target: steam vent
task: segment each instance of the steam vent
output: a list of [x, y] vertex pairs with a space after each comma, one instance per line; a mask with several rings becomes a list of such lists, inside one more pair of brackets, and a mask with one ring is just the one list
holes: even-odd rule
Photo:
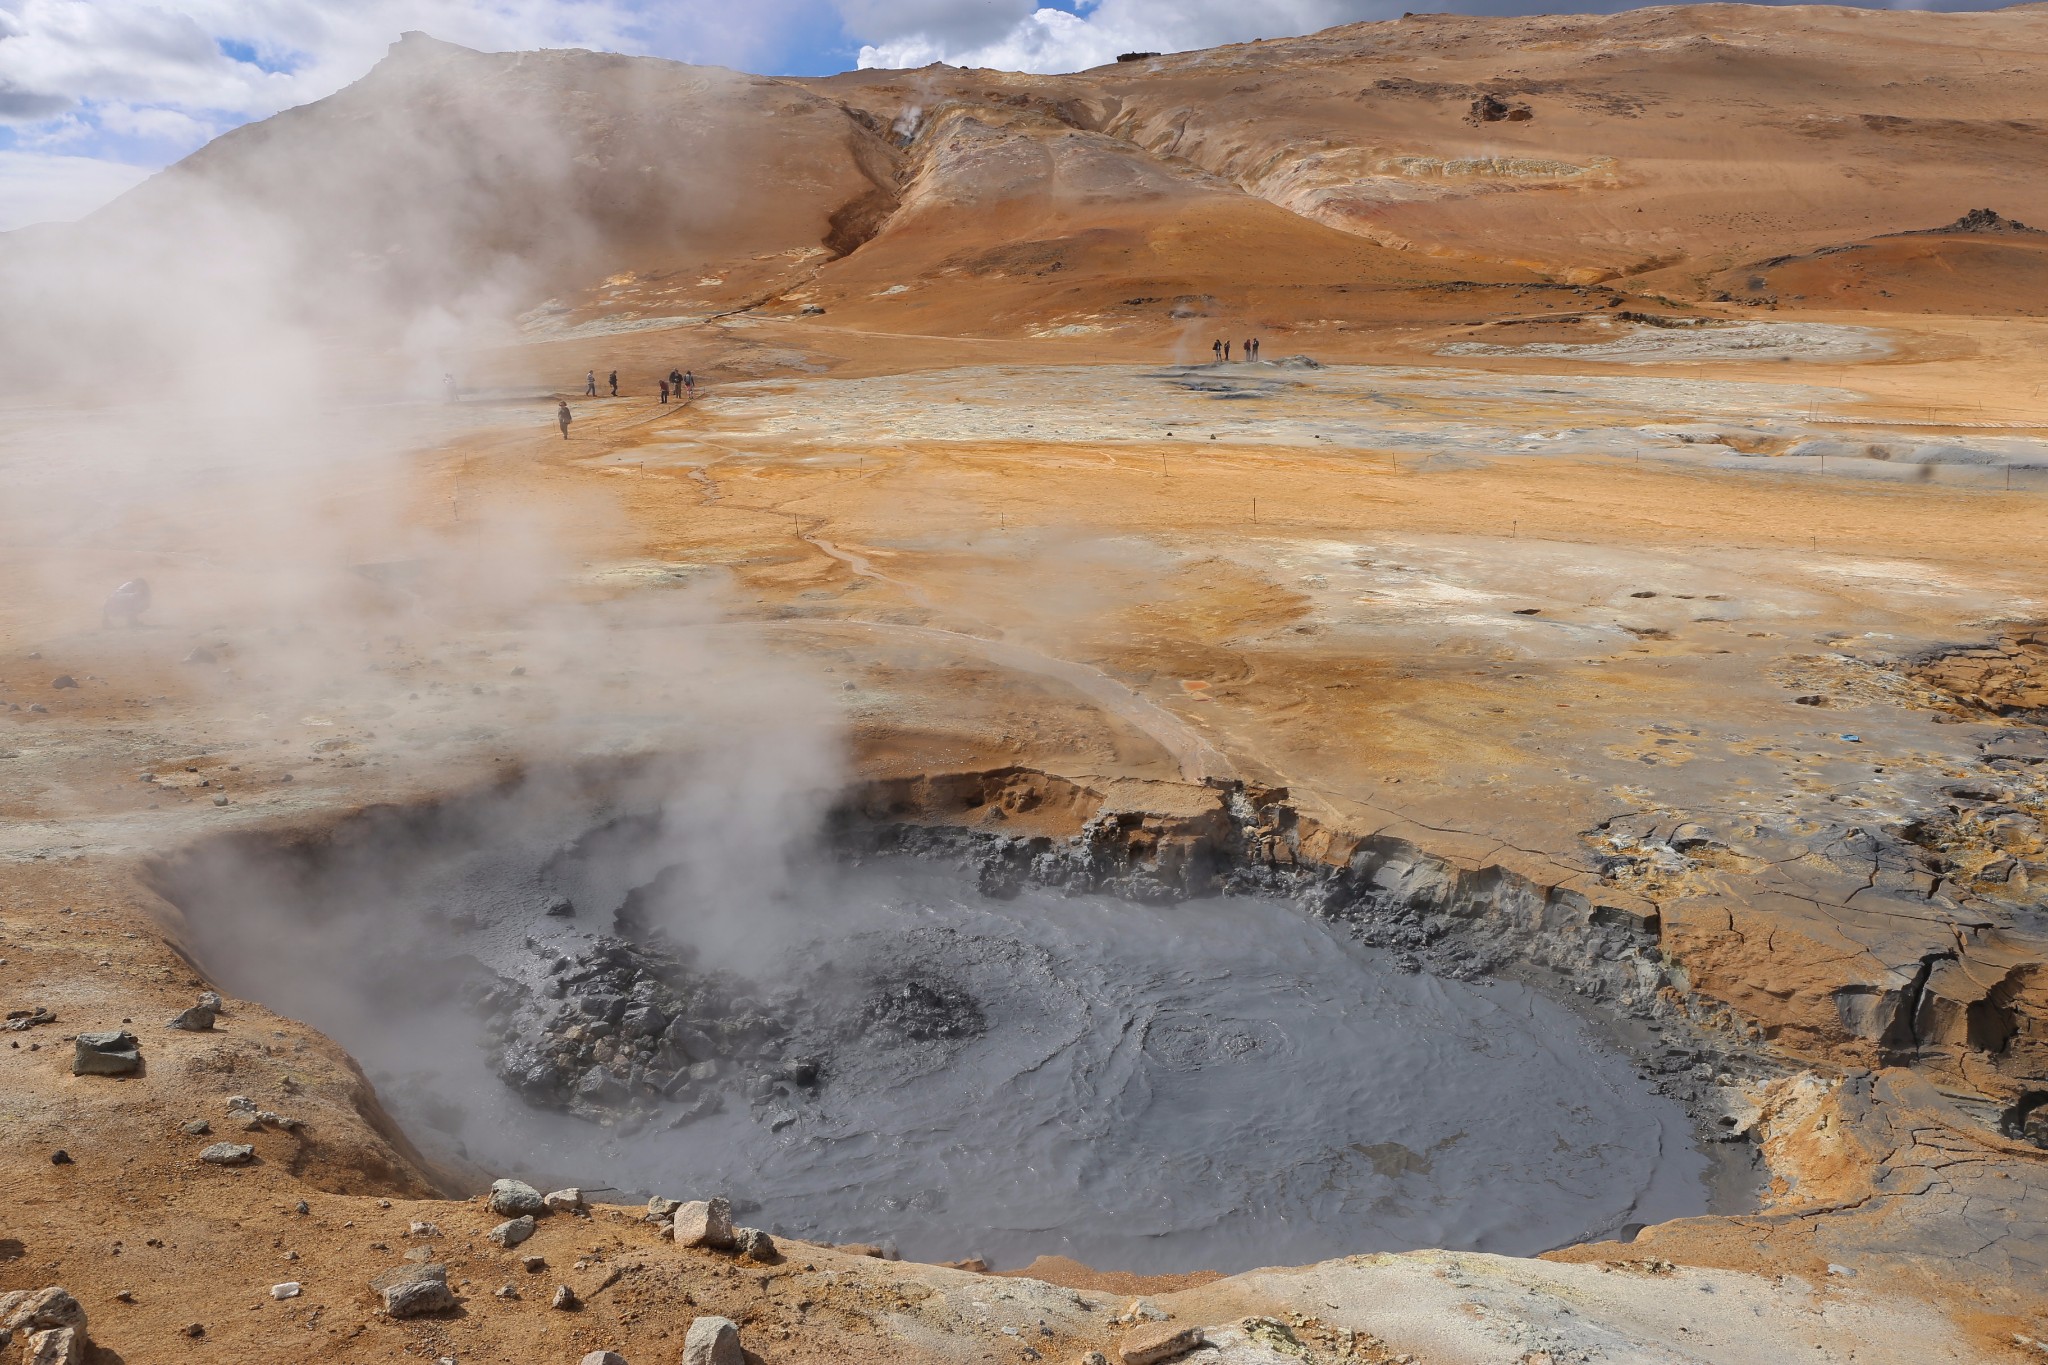
[[[973, 18], [983, 37], [911, 42], [909, 7], [822, 7], [857, 40], [790, 77], [577, 48], [487, 51], [376, 27], [417, 10], [480, 45], [694, 43], [598, 4], [326, 6], [287, 40], [190, 26], [175, 99], [108, 94], [124, 61], [123, 3], [0, 10], [0, 444], [0, 1365], [424, 1361], [470, 1365], [2048, 1365], [2048, 231], [2048, 5], [1962, 13], [1709, 4], [1542, 17], [1399, 16], [1351, 3], [1228, 14], [1135, 0]], [[1369, 21], [1293, 36], [1294, 12]]]

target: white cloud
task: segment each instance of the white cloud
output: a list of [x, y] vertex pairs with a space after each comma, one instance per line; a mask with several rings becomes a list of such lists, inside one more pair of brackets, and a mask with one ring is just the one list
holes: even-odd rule
[[148, 169], [95, 158], [34, 152], [0, 151], [0, 232], [35, 223], [73, 221], [138, 184], [151, 173]]
[[0, 150], [80, 153], [17, 161], [20, 182], [0, 186], [0, 220], [17, 223], [89, 209], [94, 185], [108, 199], [141, 175], [117, 164], [127, 160], [169, 161], [236, 125], [324, 97], [365, 74], [404, 32], [418, 29], [450, 42], [492, 51], [572, 46], [739, 64], [768, 54], [801, 26], [793, 20], [825, 0], [759, 0], [735, 14], [719, 0], [170, 0], [0, 0]]
[[1044, 7], [1018, 17], [1001, 33], [963, 39], [960, 30], [941, 22], [885, 33], [863, 27], [863, 9], [841, 0], [849, 30], [866, 41], [859, 51], [861, 67], [916, 67], [940, 60], [955, 65], [1038, 72], [1069, 72], [1106, 63], [1129, 51], [1181, 51], [1259, 38], [1305, 33], [1333, 25], [1396, 15], [1401, 11], [1389, 0], [1266, 0], [1256, 5], [1237, 0], [1097, 0], [1082, 5], [1079, 14]]

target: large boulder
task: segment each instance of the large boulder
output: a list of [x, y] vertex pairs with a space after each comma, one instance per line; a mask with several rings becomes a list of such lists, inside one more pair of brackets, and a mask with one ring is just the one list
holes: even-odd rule
[[530, 1238], [536, 1230], [536, 1224], [532, 1215], [523, 1215], [494, 1226], [486, 1235], [488, 1240], [501, 1247], [508, 1248], [516, 1247]]
[[65, 1328], [85, 1329], [87, 1322], [85, 1310], [67, 1290], [60, 1286], [50, 1286], [34, 1291], [16, 1291], [0, 1295], [0, 1327], [18, 1334]]
[[679, 1205], [675, 1210], [671, 1225], [673, 1238], [679, 1247], [697, 1247], [727, 1251], [735, 1245], [735, 1238], [729, 1201], [721, 1196], [705, 1201], [693, 1201]]
[[137, 1037], [128, 1030], [81, 1033], [76, 1036], [73, 1075], [124, 1075], [140, 1071], [142, 1064]]
[[491, 1211], [507, 1218], [539, 1214], [545, 1211], [546, 1206], [542, 1194], [532, 1186], [520, 1181], [511, 1179], [499, 1179], [492, 1183], [488, 1204]]
[[693, 1320], [687, 1332], [683, 1352], [683, 1365], [745, 1365], [745, 1357], [736, 1323], [723, 1317], [701, 1316]]
[[83, 1332], [75, 1328], [65, 1327], [32, 1333], [27, 1339], [24, 1365], [82, 1365], [85, 1355], [85, 1338]]
[[456, 1298], [448, 1285], [446, 1266], [439, 1263], [404, 1266], [385, 1273], [370, 1281], [372, 1289], [381, 1295], [385, 1310], [392, 1318], [405, 1318], [448, 1310], [456, 1306]]

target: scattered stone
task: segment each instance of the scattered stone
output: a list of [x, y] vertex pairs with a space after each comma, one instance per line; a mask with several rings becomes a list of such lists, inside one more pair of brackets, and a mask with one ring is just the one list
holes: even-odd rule
[[543, 1204], [548, 1210], [558, 1213], [581, 1213], [586, 1207], [580, 1188], [572, 1187], [547, 1193], [543, 1197]]
[[582, 1301], [570, 1287], [561, 1283], [556, 1288], [551, 1299], [550, 1308], [560, 1311], [579, 1311], [582, 1307]]
[[504, 1222], [490, 1229], [486, 1235], [488, 1240], [497, 1245], [508, 1249], [517, 1246], [530, 1238], [536, 1230], [535, 1220], [530, 1214]]
[[1099, 1351], [1088, 1351], [1080, 1360], [1079, 1365], [1110, 1365], [1108, 1358], [1105, 1354]]
[[436, 1237], [440, 1234], [437, 1225], [428, 1221], [411, 1221], [408, 1226], [407, 1235], [415, 1237]]
[[54, 689], [60, 690], [77, 688], [78, 684], [71, 674], [60, 674], [52, 680], [50, 686]]
[[140, 1071], [142, 1064], [137, 1037], [127, 1030], [81, 1033], [75, 1038], [74, 1075], [124, 1075]]
[[699, 1247], [722, 1250], [731, 1249], [734, 1243], [730, 1204], [726, 1198], [719, 1196], [707, 1201], [694, 1201], [680, 1205], [673, 1211], [672, 1235], [678, 1247]]
[[575, 917], [575, 908], [573, 902], [565, 897], [556, 897], [546, 907], [545, 914], [550, 917], [559, 917], [564, 918]]
[[302, 1199], [296, 1203], [295, 1208], [296, 1213], [303, 1216], [310, 1214], [310, 1206], [308, 1202]]
[[521, 1297], [514, 1285], [508, 1282], [494, 1292], [494, 1297], [506, 1301], [517, 1300]]
[[629, 1365], [624, 1357], [607, 1350], [589, 1352], [583, 1357], [579, 1365]]
[[743, 1227], [734, 1229], [734, 1245], [740, 1256], [746, 1259], [763, 1263], [773, 1263], [781, 1258], [778, 1249], [769, 1232], [756, 1228]]
[[116, 1292], [115, 1297], [118, 1301], [129, 1304], [134, 1304], [136, 1301], [133, 1291], [125, 1289]]
[[500, 1179], [493, 1182], [488, 1202], [491, 1211], [507, 1217], [536, 1214], [546, 1211], [541, 1193], [524, 1182], [512, 1179]]
[[1178, 1358], [1205, 1344], [1204, 1333], [1200, 1327], [1174, 1325], [1170, 1323], [1154, 1323], [1138, 1327], [1127, 1333], [1119, 1346], [1119, 1355], [1123, 1365], [1153, 1365]]
[[745, 1365], [745, 1355], [741, 1345], [738, 1326], [730, 1319], [712, 1316], [701, 1316], [693, 1319], [686, 1335], [682, 1360], [684, 1365]]
[[652, 1196], [647, 1203], [646, 1220], [653, 1222], [666, 1222], [670, 1220], [681, 1202], [659, 1196]]
[[253, 1161], [255, 1154], [253, 1145], [225, 1142], [218, 1142], [207, 1147], [200, 1153], [199, 1160], [204, 1163], [222, 1166], [243, 1166]]
[[456, 1299], [448, 1285], [446, 1266], [437, 1262], [424, 1265], [406, 1266], [384, 1273], [371, 1281], [371, 1289], [381, 1294], [386, 1312], [395, 1319], [449, 1310], [456, 1306]]
[[538, 1273], [547, 1268], [547, 1262], [544, 1256], [536, 1254], [528, 1254], [521, 1257], [521, 1264], [528, 1273]]
[[209, 1135], [212, 1131], [210, 1122], [204, 1119], [196, 1119], [183, 1124], [180, 1130], [187, 1136], [200, 1136]]
[[194, 1322], [181, 1329], [182, 1335], [194, 1339], [202, 1338], [205, 1334], [205, 1328], [203, 1324]]
[[272, 1299], [282, 1301], [297, 1297], [302, 1293], [302, 1285], [298, 1282], [284, 1282], [271, 1286], [270, 1293]]
[[57, 1015], [47, 1007], [37, 1006], [33, 1010], [21, 1009], [9, 1011], [4, 1024], [5, 1029], [12, 1031], [25, 1031], [36, 1026], [56, 1023]]
[[74, 1160], [65, 1149], [60, 1148], [51, 1153], [50, 1160], [52, 1165], [70, 1165], [75, 1164]]

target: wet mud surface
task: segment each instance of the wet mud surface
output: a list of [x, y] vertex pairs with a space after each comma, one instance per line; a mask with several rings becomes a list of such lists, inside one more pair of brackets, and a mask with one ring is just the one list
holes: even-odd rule
[[810, 1240], [891, 1242], [913, 1259], [980, 1255], [1001, 1266], [1059, 1253], [1100, 1266], [1155, 1272], [1302, 1263], [1347, 1253], [1435, 1246], [1524, 1254], [1705, 1210], [1707, 1166], [1684, 1110], [1569, 1012], [1523, 985], [1420, 973], [1278, 897], [1234, 897], [1151, 905], [1029, 886], [1001, 899], [982, 895], [971, 872], [898, 856], [816, 866], [762, 896], [701, 897], [684, 866], [618, 877], [648, 855], [625, 821], [579, 839], [450, 852], [409, 860], [402, 878], [366, 883], [367, 847], [294, 881], [287, 906], [275, 877], [210, 882], [189, 868], [179, 889], [203, 959], [241, 992], [272, 998], [349, 1046], [399, 1120], [431, 1155], [634, 1195], [728, 1191], [749, 1221]]

